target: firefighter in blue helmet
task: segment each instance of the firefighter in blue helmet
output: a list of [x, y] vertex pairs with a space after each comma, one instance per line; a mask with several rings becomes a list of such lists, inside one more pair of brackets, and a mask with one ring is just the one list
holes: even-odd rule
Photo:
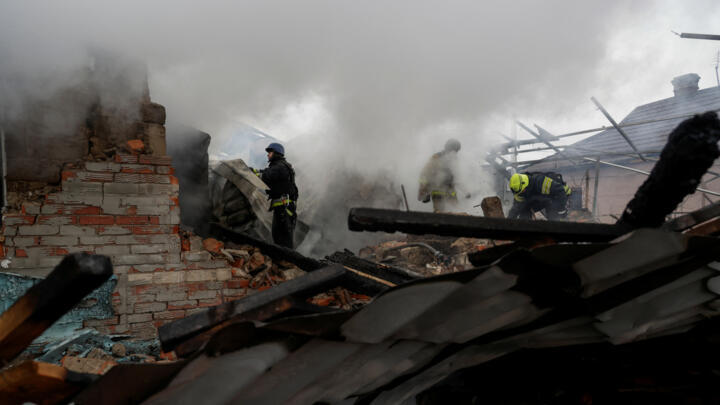
[[509, 186], [514, 195], [514, 203], [508, 215], [509, 219], [532, 219], [534, 212], [543, 211], [548, 220], [561, 220], [567, 218], [567, 205], [568, 197], [571, 193], [571, 188], [565, 184], [561, 175], [554, 173], [516, 173], [511, 176]]
[[273, 212], [272, 235], [275, 244], [292, 249], [294, 232], [297, 219], [296, 206], [298, 191], [295, 181], [295, 173], [293, 167], [286, 160], [284, 147], [278, 143], [270, 143], [266, 149], [268, 160], [268, 168], [261, 170], [252, 169], [269, 188], [268, 195], [270, 202], [269, 210]]

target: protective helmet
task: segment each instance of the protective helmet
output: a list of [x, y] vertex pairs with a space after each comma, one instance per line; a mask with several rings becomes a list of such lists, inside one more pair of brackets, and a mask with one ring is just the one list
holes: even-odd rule
[[266, 150], [265, 148], [266, 152], [274, 151], [274, 152], [279, 154], [284, 155], [284, 148], [281, 144], [277, 143], [272, 143], [267, 146]]
[[450, 138], [446, 143], [444, 149], [444, 151], [453, 151], [457, 152], [460, 150], [461, 146], [460, 142], [454, 138]]
[[528, 175], [516, 173], [511, 176], [509, 183], [509, 186], [512, 192], [517, 194], [523, 191], [527, 187], [529, 183], [529, 179]]

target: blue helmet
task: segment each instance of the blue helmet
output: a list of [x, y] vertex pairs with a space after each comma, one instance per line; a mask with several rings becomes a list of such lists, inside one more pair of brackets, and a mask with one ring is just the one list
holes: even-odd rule
[[281, 144], [277, 143], [272, 143], [268, 145], [269, 146], [265, 149], [267, 153], [268, 152], [273, 151], [282, 155], [284, 155], [284, 148]]

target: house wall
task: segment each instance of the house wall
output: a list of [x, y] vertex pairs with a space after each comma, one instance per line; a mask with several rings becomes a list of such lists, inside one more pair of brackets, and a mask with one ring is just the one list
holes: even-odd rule
[[88, 162], [66, 166], [62, 173], [62, 191], [46, 195], [44, 202], [24, 202], [21, 212], [4, 215], [0, 251], [5, 271], [23, 275], [45, 277], [68, 253], [83, 252], [110, 256], [118, 280], [113, 295], [114, 316], [104, 319], [85, 320], [85, 326], [94, 327], [104, 333], [129, 333], [140, 338], [154, 337], [158, 326], [175, 319], [181, 318], [203, 308], [241, 297], [248, 293], [247, 281], [233, 276], [232, 268], [226, 260], [217, 260], [199, 243], [182, 243], [179, 227], [178, 183], [168, 157], [143, 155], [117, 155], [112, 162]]
[[[596, 218], [601, 222], [613, 224], [622, 213], [626, 205], [633, 197], [637, 189], [647, 179], [646, 175], [601, 164], [599, 174]], [[582, 187], [584, 206], [592, 212], [593, 205], [595, 181], [595, 165], [584, 165], [576, 169], [567, 167], [551, 168], [545, 168], [541, 170], [551, 170], [561, 173], [566, 182], [572, 186]], [[698, 191], [686, 198], [676, 209], [675, 214], [690, 212], [708, 205], [709, 201]], [[622, 162], [623, 165], [650, 172], [655, 162], [638, 162]], [[720, 180], [716, 180], [701, 188], [720, 192]], [[720, 165], [716, 164], [709, 170], [720, 173]], [[702, 181], [711, 180], [714, 176], [706, 175]], [[718, 197], [707, 195], [711, 201], [717, 201]], [[589, 181], [586, 181], [586, 176], [589, 176]]]

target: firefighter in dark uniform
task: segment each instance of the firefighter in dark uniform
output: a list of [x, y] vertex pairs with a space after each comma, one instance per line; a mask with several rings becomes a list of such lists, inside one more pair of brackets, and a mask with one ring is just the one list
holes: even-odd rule
[[509, 219], [532, 219], [535, 212], [543, 211], [548, 220], [561, 220], [567, 218], [567, 202], [572, 190], [564, 182], [559, 174], [551, 173], [516, 173], [511, 176], [509, 186], [514, 195], [514, 203], [508, 215]]
[[269, 164], [267, 168], [262, 170], [252, 169], [269, 188], [268, 195], [270, 202], [269, 210], [273, 212], [272, 235], [275, 244], [292, 249], [294, 231], [297, 219], [296, 206], [298, 195], [298, 190], [295, 183], [295, 173], [293, 167], [285, 159], [284, 147], [278, 143], [271, 143], [266, 149]]

